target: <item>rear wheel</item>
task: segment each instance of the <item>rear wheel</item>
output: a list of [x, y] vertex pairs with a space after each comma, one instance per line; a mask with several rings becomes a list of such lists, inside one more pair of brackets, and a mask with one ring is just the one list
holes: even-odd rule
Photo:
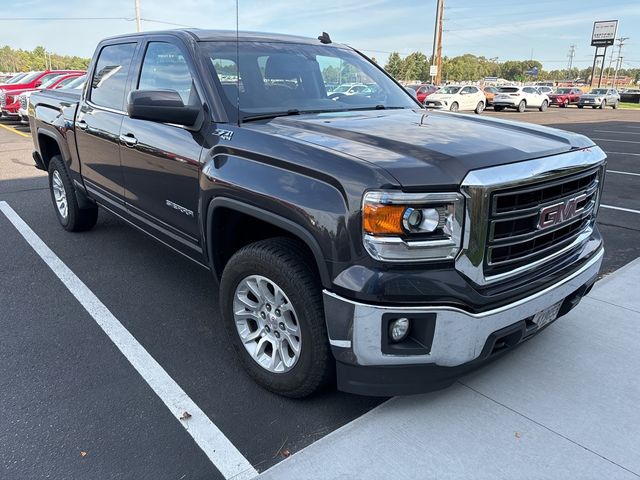
[[577, 105], [578, 108], [581, 109], [583, 108], [583, 105]]
[[526, 109], [526, 102], [525, 100], [521, 100], [519, 104], [518, 103], [517, 111], [521, 113], [525, 111]]
[[484, 102], [480, 101], [477, 105], [474, 111], [477, 114], [481, 114], [485, 107]]
[[548, 106], [548, 102], [545, 100], [544, 100], [539, 108], [539, 111], [542, 112], [546, 111]]
[[52, 201], [60, 224], [68, 231], [85, 231], [90, 229], [96, 224], [98, 215], [98, 209], [95, 204], [85, 208], [79, 207], [76, 191], [71, 179], [65, 163], [60, 156], [55, 156], [51, 158], [49, 165], [49, 184]]
[[454, 112], [458, 112], [459, 110], [459, 104], [457, 102], [453, 102], [450, 107], [450, 111]]
[[332, 378], [333, 370], [325, 322], [320, 284], [311, 261], [299, 243], [288, 238], [275, 238], [254, 243], [241, 249], [230, 259], [223, 272], [220, 288], [220, 301], [225, 327], [240, 361], [247, 372], [262, 387], [281, 395], [297, 398], [309, 395], [327, 383]]
[[504, 106], [500, 106], [494, 105], [494, 111], [495, 111], [499, 112], [504, 110], [505, 107]]
[[606, 99], [602, 101], [599, 107], [601, 109], [602, 109], [606, 108], [607, 104], [607, 103]]

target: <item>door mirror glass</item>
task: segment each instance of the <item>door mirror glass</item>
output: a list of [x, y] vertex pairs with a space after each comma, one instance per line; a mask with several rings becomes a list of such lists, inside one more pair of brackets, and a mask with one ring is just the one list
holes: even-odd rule
[[186, 126], [193, 126], [196, 122], [202, 109], [198, 106], [185, 106], [179, 93], [174, 90], [134, 90], [129, 93], [127, 104], [127, 113], [131, 118], [164, 123], [168, 123]]

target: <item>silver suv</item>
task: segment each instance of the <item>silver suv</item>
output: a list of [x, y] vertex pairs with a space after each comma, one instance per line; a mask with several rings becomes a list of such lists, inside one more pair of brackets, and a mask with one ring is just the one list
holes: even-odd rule
[[601, 88], [591, 89], [589, 93], [581, 96], [577, 106], [582, 109], [585, 106], [590, 106], [595, 109], [596, 108], [602, 109], [608, 106], [610, 106], [615, 109], [618, 107], [620, 100], [620, 94], [614, 89]]

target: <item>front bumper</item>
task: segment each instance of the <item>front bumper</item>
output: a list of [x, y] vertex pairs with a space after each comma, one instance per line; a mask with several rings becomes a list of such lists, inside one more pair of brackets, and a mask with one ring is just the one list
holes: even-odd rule
[[[479, 313], [473, 313], [454, 307], [433, 305], [404, 307], [373, 305], [351, 301], [328, 291], [323, 292], [330, 344], [337, 362], [338, 386], [341, 390], [366, 395], [390, 395], [419, 393], [444, 387], [452, 383], [458, 376], [500, 352], [531, 337], [538, 330], [531, 320], [534, 315], [562, 301], [559, 317], [573, 308], [590, 289], [597, 277], [605, 250], [601, 248], [576, 271], [547, 288], [509, 304]], [[394, 318], [409, 317], [422, 333], [420, 341], [424, 354], [410, 351], [389, 353], [385, 339], [389, 317]]]

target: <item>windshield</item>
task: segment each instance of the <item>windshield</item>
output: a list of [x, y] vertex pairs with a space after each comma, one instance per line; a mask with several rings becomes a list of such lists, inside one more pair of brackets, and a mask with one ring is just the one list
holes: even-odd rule
[[556, 93], [561, 94], [569, 94], [571, 91], [571, 89], [566, 89], [560, 88], [562, 89], [558, 89]]
[[[236, 110], [238, 99], [241, 119], [260, 116], [389, 108], [417, 108], [416, 103], [408, 94], [377, 67], [352, 50], [346, 48], [331, 46], [288, 43], [250, 42], [239, 42], [239, 73], [237, 63], [237, 44], [233, 42], [201, 42], [200, 47], [215, 71], [225, 106], [232, 116]], [[336, 84], [340, 85], [332, 91], [329, 87]]]
[[43, 89], [47, 89], [48, 88], [52, 85], [59, 80], [62, 75], [56, 75], [45, 82], [41, 84], [39, 88]]
[[590, 91], [590, 94], [599, 95], [604, 95], [608, 92], [607, 91], [606, 89], [594, 89]]
[[458, 86], [448, 86], [440, 89], [435, 93], [440, 94], [456, 94], [462, 88]]
[[20, 84], [25, 83], [29, 83], [39, 77], [43, 72], [33, 72], [29, 74], [28, 74], [24, 77], [18, 82], [16, 82]]
[[82, 75], [82, 76], [72, 79], [73, 80], [68, 83], [64, 82], [65, 84], [63, 88], [66, 89], [81, 89], [84, 85], [86, 81], [86, 75]]
[[7, 81], [6, 84], [13, 84], [17, 83], [23, 78], [29, 74], [25, 73], [19, 73]]

